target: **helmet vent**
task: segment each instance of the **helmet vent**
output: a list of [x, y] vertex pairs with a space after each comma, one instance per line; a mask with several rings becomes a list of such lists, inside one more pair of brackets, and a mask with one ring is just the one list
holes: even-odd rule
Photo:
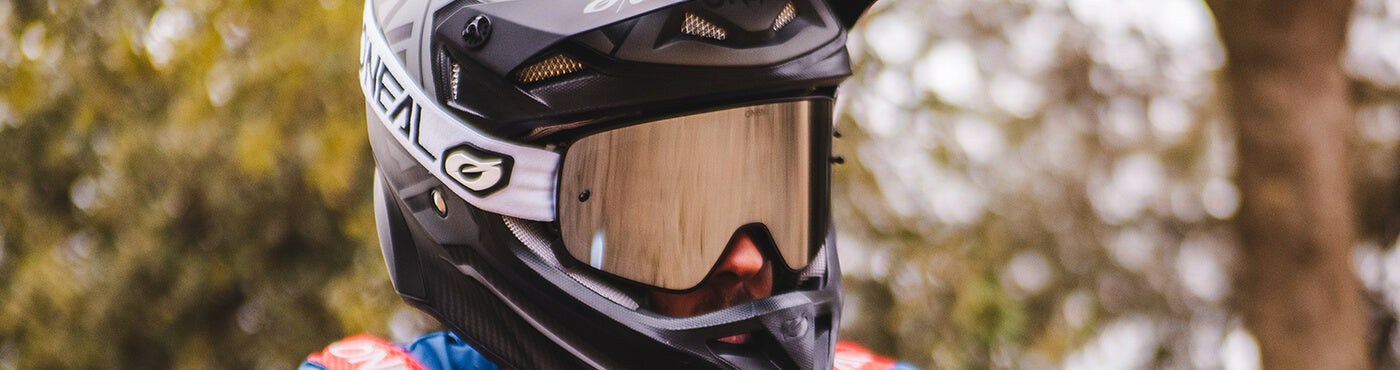
[[535, 82], [579, 71], [583, 69], [583, 65], [574, 59], [563, 54], [557, 54], [548, 58], [522, 69], [516, 73], [516, 80], [521, 83], [528, 83]]
[[794, 6], [791, 2], [788, 2], [780, 12], [774, 22], [772, 29], [774, 31], [778, 31], [792, 21], [796, 16], [796, 10]]
[[[502, 216], [504, 223], [514, 236], [532, 252], [547, 264], [553, 267], [564, 269], [555, 256], [550, 244], [551, 237], [544, 230], [545, 226], [539, 223], [507, 216]], [[564, 272], [576, 281], [604, 297], [620, 305], [634, 310], [640, 307], [639, 302], [627, 293], [602, 281], [600, 277], [594, 276], [591, 271], [580, 269], [568, 269]]]
[[460, 65], [456, 63], [452, 63], [451, 67], [450, 80], [450, 92], [451, 100], [458, 100], [458, 92], [460, 73]]
[[727, 32], [723, 29], [704, 19], [691, 13], [685, 13], [684, 24], [683, 22], [682, 32], [690, 35], [718, 40], [725, 40], [727, 36]]
[[818, 251], [815, 257], [806, 269], [801, 274], [799, 278], [799, 282], [805, 282], [811, 279], [825, 277], [827, 268], [826, 269], [827, 260], [825, 244]]

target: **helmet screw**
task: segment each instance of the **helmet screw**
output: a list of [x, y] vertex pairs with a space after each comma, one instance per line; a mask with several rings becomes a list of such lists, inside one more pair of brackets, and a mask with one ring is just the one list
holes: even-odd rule
[[784, 335], [788, 337], [798, 337], [806, 334], [808, 326], [808, 317], [804, 314], [803, 316], [784, 321], [781, 326], [781, 330]]
[[844, 157], [840, 156], [833, 156], [829, 159], [831, 163], [839, 164], [843, 164], [846, 162], [845, 161]]
[[483, 15], [478, 15], [466, 24], [462, 36], [467, 47], [471, 49], [480, 49], [489, 39], [492, 32], [490, 19]]
[[588, 200], [589, 199], [591, 195], [591, 191], [589, 190], [584, 190], [579, 194], [578, 199], [580, 202], [584, 202]]
[[447, 211], [447, 205], [445, 200], [440, 190], [436, 188], [431, 190], [431, 197], [436, 210], [440, 216], [445, 216]]

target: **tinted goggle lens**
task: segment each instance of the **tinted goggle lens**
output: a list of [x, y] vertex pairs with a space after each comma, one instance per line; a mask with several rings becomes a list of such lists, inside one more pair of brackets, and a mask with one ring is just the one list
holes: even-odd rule
[[830, 103], [824, 100], [771, 103], [701, 113], [630, 126], [586, 136], [571, 145], [564, 156], [559, 197], [559, 219], [564, 245], [572, 257], [608, 273], [648, 285], [675, 290], [689, 289], [702, 282], [719, 259], [736, 230], [755, 223], [765, 227], [788, 269], [806, 268], [812, 254], [814, 130], [829, 124]]

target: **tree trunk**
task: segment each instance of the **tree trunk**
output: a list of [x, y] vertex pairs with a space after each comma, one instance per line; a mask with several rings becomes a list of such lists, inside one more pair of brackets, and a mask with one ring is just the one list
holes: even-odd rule
[[1349, 265], [1354, 228], [1349, 199], [1348, 143], [1353, 134], [1353, 108], [1348, 95], [1348, 80], [1339, 64], [1353, 1], [1261, 0], [1210, 0], [1210, 5], [1227, 52], [1226, 89], [1236, 127], [1238, 159], [1237, 182], [1243, 198], [1236, 223], [1243, 247], [1236, 281], [1238, 306], [1247, 327], [1258, 340], [1263, 369], [1368, 369], [1365, 315], [1361, 287]]

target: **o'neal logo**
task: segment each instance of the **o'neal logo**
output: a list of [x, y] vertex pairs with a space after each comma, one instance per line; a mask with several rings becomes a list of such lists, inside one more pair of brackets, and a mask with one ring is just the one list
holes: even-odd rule
[[413, 144], [420, 153], [432, 159], [436, 159], [420, 142], [423, 108], [409, 91], [409, 85], [405, 85], [390, 69], [385, 59], [394, 57], [381, 55], [371, 42], [369, 32], [362, 30], [360, 66], [360, 80], [369, 107], [388, 118], [383, 122], [387, 128], [395, 131], [398, 136]]
[[475, 195], [482, 196], [488, 195], [502, 188], [508, 184], [513, 163], [513, 159], [509, 156], [484, 150], [468, 144], [449, 149], [444, 155], [443, 164], [443, 172]]

